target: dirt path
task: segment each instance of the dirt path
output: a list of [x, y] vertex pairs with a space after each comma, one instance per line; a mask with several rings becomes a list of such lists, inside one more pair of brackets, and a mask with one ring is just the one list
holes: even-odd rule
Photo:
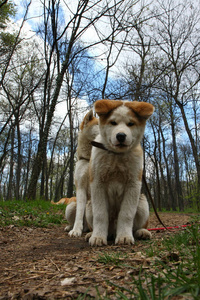
[[[131, 266], [146, 265], [148, 270], [148, 257], [144, 257], [144, 252], [150, 245], [148, 241], [136, 241], [135, 245], [131, 246], [116, 246], [111, 243], [108, 246], [100, 248], [91, 248], [87, 242], [85, 242], [84, 237], [78, 238], [70, 238], [64, 231], [64, 225], [60, 227], [56, 226], [52, 228], [34, 228], [16, 227], [12, 226], [0, 228], [0, 299], [76, 299], [80, 294], [85, 293], [91, 297], [97, 297], [96, 285], [101, 295], [106, 294], [112, 297], [115, 288], [106, 281], [109, 281], [122, 286], [126, 285], [132, 275], [138, 275], [138, 268], [133, 269]], [[187, 224], [190, 218], [189, 214], [160, 213], [160, 217], [167, 226]], [[116, 264], [112, 265], [101, 263], [99, 258], [106, 253], [115, 255], [118, 253], [123, 261], [132, 268], [121, 268]], [[174, 233], [163, 231], [157, 232], [153, 231], [153, 240], [162, 238], [165, 236]], [[150, 220], [149, 228], [160, 226], [154, 214], [152, 214]]]

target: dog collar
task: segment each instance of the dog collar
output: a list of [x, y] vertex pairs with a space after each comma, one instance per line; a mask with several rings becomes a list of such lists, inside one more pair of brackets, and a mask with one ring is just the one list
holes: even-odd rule
[[103, 144], [95, 141], [91, 141], [91, 145], [98, 148], [108, 151], [109, 151]]
[[112, 153], [116, 155], [122, 155], [125, 153], [121, 153], [119, 152], [120, 153], [113, 151], [112, 151], [108, 149], [104, 146], [104, 144], [94, 141], [91, 141], [91, 145], [100, 149], [102, 149], [108, 152], [108, 153]]

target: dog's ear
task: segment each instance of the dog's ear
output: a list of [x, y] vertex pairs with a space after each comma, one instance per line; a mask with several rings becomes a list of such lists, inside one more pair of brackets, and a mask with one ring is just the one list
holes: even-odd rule
[[124, 104], [122, 103], [124, 102], [117, 100], [108, 100], [105, 99], [101, 100], [97, 100], [94, 105], [95, 109], [95, 112], [100, 116], [108, 114], [110, 112], [116, 108]]
[[93, 110], [91, 109], [85, 116], [83, 120], [80, 125], [80, 130], [83, 130], [84, 126], [88, 124], [93, 118], [94, 117], [93, 114]]
[[92, 120], [94, 115], [93, 114], [93, 110], [92, 109], [85, 115], [84, 122], [87, 123]]
[[125, 102], [125, 106], [126, 106], [135, 112], [136, 114], [145, 119], [148, 119], [153, 113], [155, 108], [154, 107], [152, 104], [144, 102], [132, 101], [134, 102]]

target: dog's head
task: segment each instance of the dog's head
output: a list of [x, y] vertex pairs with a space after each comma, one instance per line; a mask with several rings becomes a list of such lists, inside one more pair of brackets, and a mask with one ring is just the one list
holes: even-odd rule
[[95, 102], [95, 110], [99, 117], [100, 121], [99, 126], [104, 145], [110, 150], [119, 153], [128, 151], [140, 143], [144, 132], [146, 121], [152, 114], [154, 110], [154, 106], [148, 103], [144, 102], [140, 102], [134, 101], [133, 102], [114, 100], [99, 100]]
[[91, 109], [85, 116], [82, 122], [81, 121], [80, 129], [81, 133], [89, 140], [91, 141], [95, 139], [98, 133], [99, 133], [98, 120], [93, 114], [93, 110]]

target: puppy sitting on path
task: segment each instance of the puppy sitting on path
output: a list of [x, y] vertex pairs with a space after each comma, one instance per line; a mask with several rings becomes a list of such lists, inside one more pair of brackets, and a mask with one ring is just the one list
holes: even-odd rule
[[80, 130], [78, 136], [78, 146], [77, 150], [78, 160], [76, 164], [75, 171], [76, 198], [76, 202], [73, 202], [68, 205], [65, 212], [65, 217], [69, 224], [65, 229], [67, 231], [71, 230], [68, 235], [76, 237], [83, 235], [82, 234], [83, 229], [87, 230], [87, 226], [84, 220], [84, 217], [87, 200], [91, 199], [90, 198], [89, 173], [89, 161], [90, 159], [92, 146], [91, 145], [91, 141], [94, 140], [99, 132], [98, 119], [93, 116], [93, 112], [91, 109], [86, 115], [83, 120], [80, 126]]
[[153, 105], [143, 102], [131, 102], [112, 100], [98, 100], [95, 104], [95, 110], [99, 117], [99, 126], [100, 132], [96, 139], [96, 147], [93, 147], [90, 162], [90, 176], [91, 198], [93, 220], [91, 225], [93, 229], [89, 242], [91, 246], [99, 246], [106, 245], [108, 236], [114, 234], [115, 236], [115, 244], [127, 244], [129, 245], [134, 243], [134, 237], [147, 239], [151, 237], [150, 232], [146, 229], [149, 216], [149, 208], [145, 195], [140, 195], [141, 191], [143, 167], [143, 152], [140, 144], [145, 128], [146, 121], [152, 114], [154, 110]]

